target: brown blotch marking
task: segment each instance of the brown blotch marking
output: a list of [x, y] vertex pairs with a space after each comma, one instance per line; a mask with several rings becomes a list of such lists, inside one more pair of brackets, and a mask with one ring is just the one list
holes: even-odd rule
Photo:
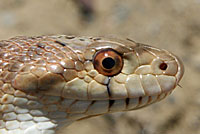
[[38, 84], [39, 82], [38, 87], [39, 89], [44, 90], [50, 90], [48, 89], [54, 90], [52, 89], [54, 86], [54, 89], [57, 83], [58, 85], [58, 83], [63, 81], [62, 77], [59, 75], [51, 73], [47, 73], [47, 74], [40, 78]]
[[12, 86], [17, 89], [20, 90], [24, 91], [25, 92], [33, 92], [37, 90], [38, 84], [38, 80], [36, 76], [31, 73], [21, 73], [23, 74], [19, 74], [17, 75], [12, 83]]
[[64, 87], [65, 81], [63, 77], [61, 75], [52, 73], [47, 73], [47, 74], [40, 78], [39, 77], [38, 83], [38, 87], [40, 91], [44, 91], [46, 95], [48, 95], [61, 96], [61, 92]]

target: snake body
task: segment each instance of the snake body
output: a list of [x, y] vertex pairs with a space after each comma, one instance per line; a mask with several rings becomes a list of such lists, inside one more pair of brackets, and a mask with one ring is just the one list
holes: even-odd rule
[[62, 126], [67, 125], [77, 120], [113, 112], [134, 110], [143, 107], [161, 100], [168, 96], [178, 84], [184, 72], [183, 65], [177, 57], [168, 51], [137, 43], [129, 39], [123, 39], [100, 37], [80, 37], [60, 35], [48, 36], [26, 37], [22, 36], [0, 41], [0, 134], [56, 134], [58, 129], [62, 129]]

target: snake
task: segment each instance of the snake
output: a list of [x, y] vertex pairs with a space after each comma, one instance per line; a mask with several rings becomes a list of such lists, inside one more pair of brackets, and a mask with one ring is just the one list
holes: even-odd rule
[[60, 35], [50, 35], [46, 36], [35, 36], [29, 37], [23, 36], [19, 36], [0, 41], [0, 134], [57, 134], [67, 126], [76, 121], [108, 113], [121, 112], [129, 111], [139, 109], [159, 101], [170, 95], [179, 84], [184, 72], [184, 67], [182, 62], [178, 57], [166, 50], [136, 42], [130, 39], [122, 39], [114, 37], [108, 37]]

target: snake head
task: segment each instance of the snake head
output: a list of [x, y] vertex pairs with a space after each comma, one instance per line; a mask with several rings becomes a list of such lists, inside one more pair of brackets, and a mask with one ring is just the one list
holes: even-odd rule
[[[160, 49], [147, 45], [136, 43], [128, 39], [123, 40], [114, 38], [94, 37], [71, 37], [62, 35], [60, 36], [55, 36], [39, 37], [34, 40], [40, 40], [28, 49], [32, 50], [27, 54], [32, 54], [37, 53], [37, 55], [31, 55], [31, 62], [28, 64], [16, 65], [14, 62], [11, 66], [16, 70], [16, 66], [20, 68], [17, 74], [12, 81], [12, 86], [16, 89], [27, 93], [36, 94], [42, 96], [56, 96], [62, 98], [69, 103], [66, 107], [67, 113], [86, 113], [86, 115], [93, 115], [102, 114], [110, 112], [130, 110], [136, 109], [153, 103], [159, 101], [169, 95], [178, 84], [182, 77], [184, 72], [184, 68], [182, 62], [173, 54], [165, 50]], [[58, 105], [64, 105], [62, 102]]]
[[[122, 110], [130, 110], [139, 108], [155, 102], [160, 100], [164, 98], [171, 93], [178, 84], [182, 77], [184, 72], [184, 68], [182, 62], [173, 54], [165, 50], [156, 48], [148, 45], [137, 43], [128, 39], [128, 40], [113, 39], [107, 40], [102, 39], [88, 46], [86, 57], [90, 57], [87, 62], [92, 63], [93, 66], [89, 72], [96, 72], [91, 83], [96, 83], [94, 84], [89, 84], [87, 89], [90, 100], [110, 100], [110, 107], [109, 105], [111, 111]], [[91, 55], [91, 50], [93, 52]]]
[[[57, 36], [20, 37], [13, 38], [9, 40], [0, 41], [0, 85], [1, 109], [2, 115], [0, 119], [1, 126], [0, 133], [9, 133], [11, 129], [16, 129], [16, 132], [28, 134], [33, 133], [39, 134], [44, 133], [54, 133], [59, 126], [69, 124], [74, 121], [93, 116], [114, 112], [132, 110], [143, 107], [161, 100], [170, 94], [180, 81], [184, 72], [184, 68], [182, 62], [173, 54], [167, 51], [150, 46], [137, 43], [128, 39], [123, 40], [114, 38], [94, 37], [79, 37], [61, 35]], [[30, 121], [31, 125], [25, 121]]]
[[[89, 101], [91, 109], [93, 104], [95, 110], [91, 112], [89, 107], [88, 109], [88, 114], [98, 114], [110, 112], [136, 109], [158, 101], [169, 95], [178, 84], [184, 73], [184, 68], [182, 62], [173, 54], [165, 50], [160, 49], [147, 45], [142, 44], [129, 40], [123, 40], [114, 38], [78, 37], [70, 38], [66, 36], [52, 36], [44, 39], [35, 45], [39, 48], [45, 47], [44, 42], [49, 42], [60, 49], [56, 51], [50, 50], [49, 46], [45, 48], [50, 52], [43, 54], [48, 61], [44, 63], [45, 67], [31, 65], [31, 66], [20, 70], [27, 70], [26, 68], [31, 69], [29, 74], [23, 72], [18, 74], [13, 82], [13, 87], [24, 92], [36, 92], [43, 95], [58, 96], [66, 99], [80, 101], [81, 104], [84, 101]], [[101, 112], [95, 111], [97, 107], [102, 107], [103, 111]], [[73, 113], [78, 111], [68, 108], [68, 112]], [[60, 60], [54, 61], [56, 57], [61, 56]], [[56, 53], [55, 58], [52, 54]]]

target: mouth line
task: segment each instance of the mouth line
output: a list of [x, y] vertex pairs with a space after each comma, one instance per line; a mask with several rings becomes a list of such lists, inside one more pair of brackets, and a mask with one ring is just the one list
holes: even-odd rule
[[124, 101], [126, 108], [123, 110], [127, 111], [125, 110], [131, 110], [140, 108], [148, 105], [159, 101], [163, 99], [169, 95], [170, 94], [172, 93], [170, 92], [168, 93], [167, 91], [166, 93], [162, 93], [157, 95], [147, 96], [142, 96], [133, 98], [117, 99], [111, 99], [107, 100], [109, 101], [109, 109], [113, 107], [114, 106], [115, 108], [115, 103], [118, 101]]
[[[79, 120], [105, 114], [109, 113], [120, 112], [130, 111], [139, 109], [162, 100], [172, 93], [171, 92], [162, 93], [158, 95], [151, 96], [147, 96], [132, 98], [119, 99], [99, 100], [92, 100], [88, 101], [84, 100], [74, 100], [73, 102], [67, 110], [67, 118], [73, 120]], [[80, 107], [85, 109], [80, 111]]]
[[[80, 114], [91, 115], [95, 115], [109, 113], [125, 111], [129, 111], [141, 108], [151, 104], [159, 101], [163, 99], [170, 94], [172, 93], [170, 92], [165, 92], [167, 93], [162, 93], [158, 95], [148, 96], [144, 96], [132, 98], [117, 99], [101, 100], [92, 100], [88, 101], [80, 100], [74, 100], [74, 101], [68, 110], [68, 113], [73, 114]], [[82, 112], [72, 109], [78, 109], [74, 107], [77, 103], [81, 104], [76, 106], [81, 107], [79, 106], [83, 104], [83, 106], [85, 101], [86, 102], [88, 103], [87, 107], [84, 112], [82, 110]], [[101, 108], [105, 109], [103, 111], [99, 111], [99, 107], [101, 110]], [[97, 105], [102, 104], [100, 107]], [[82, 101], [83, 103], [81, 103]]]

